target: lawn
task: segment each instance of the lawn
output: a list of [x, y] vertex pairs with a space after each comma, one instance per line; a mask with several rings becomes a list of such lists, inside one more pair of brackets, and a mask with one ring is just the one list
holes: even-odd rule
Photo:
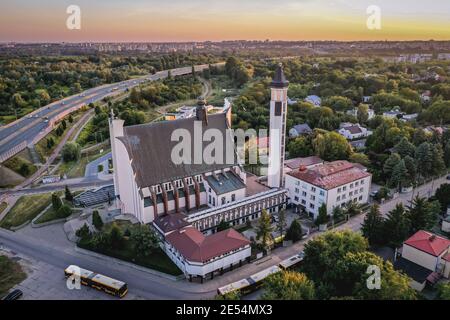
[[16, 262], [5, 256], [0, 256], [0, 297], [2, 297], [8, 293], [10, 289], [21, 282], [26, 279], [26, 275], [23, 271], [19, 263]]
[[[51, 207], [43, 213], [36, 221], [35, 223], [37, 224], [44, 223], [58, 219], [66, 218], [68, 217], [76, 211], [77, 210], [72, 209], [72, 211], [69, 215], [63, 216], [59, 216], [57, 212], [55, 211], [53, 207]], [[64, 202], [67, 204], [65, 201]]]
[[[163, 250], [159, 248], [155, 250], [149, 255], [145, 257], [137, 256], [136, 255], [133, 249], [133, 242], [126, 237], [123, 248], [119, 249], [115, 249], [109, 248], [105, 250], [93, 247], [90, 243], [78, 243], [79, 247], [113, 257], [122, 260], [126, 261], [148, 268], [172, 275], [177, 276], [182, 274], [181, 270], [173, 263]], [[116, 221], [115, 224], [124, 232], [132, 226], [130, 222], [125, 220], [123, 221]], [[103, 228], [103, 232], [109, 232], [111, 228], [112, 224], [106, 224]]]
[[22, 196], [11, 209], [0, 223], [0, 227], [8, 229], [19, 226], [33, 219], [48, 206], [51, 202], [51, 193], [46, 193], [44, 194], [30, 195], [26, 196]]
[[68, 178], [83, 177], [85, 174], [85, 170], [88, 163], [95, 160], [111, 151], [111, 149], [103, 147], [103, 152], [94, 151], [97, 152], [93, 155], [89, 154], [82, 154], [81, 158], [77, 161], [67, 162], [63, 162], [57, 170], [57, 174], [66, 174]]
[[[21, 175], [25, 177], [26, 178], [30, 176], [36, 172], [37, 171], [37, 167], [32, 163], [28, 160], [21, 156], [17, 155], [16, 155], [3, 163], [4, 166]], [[24, 167], [24, 165], [28, 168], [28, 172], [24, 171], [23, 165]]]
[[0, 205], [0, 214], [6, 209], [7, 205], [7, 203], [5, 202], [1, 202]]

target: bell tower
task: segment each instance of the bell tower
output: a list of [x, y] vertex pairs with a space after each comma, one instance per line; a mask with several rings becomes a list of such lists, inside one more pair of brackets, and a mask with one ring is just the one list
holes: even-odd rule
[[285, 153], [286, 117], [287, 111], [287, 94], [289, 82], [286, 80], [281, 63], [277, 67], [274, 77], [271, 83], [270, 119], [269, 146], [269, 158], [268, 181], [268, 186], [272, 188], [279, 188], [284, 186], [283, 172]]

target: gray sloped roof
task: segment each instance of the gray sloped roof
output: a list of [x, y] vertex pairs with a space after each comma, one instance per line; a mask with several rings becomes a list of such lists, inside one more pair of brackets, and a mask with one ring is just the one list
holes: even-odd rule
[[312, 131], [312, 130], [308, 124], [304, 123], [305, 124], [300, 124], [293, 126], [293, 129], [297, 131], [300, 134], [307, 133], [311, 133]]
[[[233, 163], [226, 163], [226, 152], [224, 152], [223, 159], [220, 163], [207, 164], [203, 160], [198, 164], [194, 164], [194, 124], [197, 118], [190, 118], [171, 121], [160, 122], [124, 127], [124, 136], [118, 138], [125, 146], [132, 161], [132, 166], [133, 170], [136, 175], [136, 181], [139, 187], [146, 187], [186, 177], [222, 169], [237, 164], [236, 156], [233, 152]], [[172, 160], [171, 154], [173, 149], [180, 142], [171, 140], [172, 133], [177, 129], [185, 129], [191, 135], [191, 164], [175, 164]], [[208, 115], [208, 120], [207, 124], [202, 122], [202, 133], [211, 128], [217, 129], [222, 133], [224, 148], [228, 140], [232, 142], [232, 138], [227, 130], [226, 113], [217, 113], [219, 114]], [[203, 142], [203, 151], [211, 142]]]
[[218, 196], [219, 195], [227, 193], [244, 188], [245, 188], [244, 182], [236, 175], [233, 172], [229, 171], [225, 173], [220, 173], [216, 175], [210, 175], [205, 178], [210, 186]]

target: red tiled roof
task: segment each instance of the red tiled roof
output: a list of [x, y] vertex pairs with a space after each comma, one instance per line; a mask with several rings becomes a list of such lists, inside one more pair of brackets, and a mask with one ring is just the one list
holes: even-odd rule
[[422, 230], [419, 230], [412, 236], [403, 243], [406, 244], [417, 249], [425, 252], [436, 257], [441, 255], [444, 251], [448, 249], [450, 245], [450, 240], [444, 238]]
[[287, 173], [289, 175], [323, 189], [330, 190], [342, 185], [350, 183], [353, 181], [371, 176], [371, 174], [359, 168], [353, 164], [347, 161], [336, 161], [320, 165], [313, 168], [302, 171], [298, 170]]
[[195, 262], [205, 262], [211, 259], [241, 248], [250, 244], [250, 241], [238, 232], [231, 228], [205, 237], [200, 231], [191, 226], [176, 231], [166, 236], [166, 241], [168, 242], [188, 260]]
[[309, 156], [311, 157], [306, 157], [302, 158], [302, 157], [292, 159], [285, 161], [285, 165], [290, 168], [293, 169], [297, 169], [301, 166], [305, 166], [306, 167], [324, 162], [322, 159], [316, 156]]

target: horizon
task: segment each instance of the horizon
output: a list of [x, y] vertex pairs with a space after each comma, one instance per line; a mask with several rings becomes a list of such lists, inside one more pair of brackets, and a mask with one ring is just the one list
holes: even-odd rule
[[[129, 3], [123, 0], [99, 1], [93, 3], [86, 0], [70, 1], [43, 0], [38, 5], [29, 0], [18, 0], [13, 3], [2, 4], [0, 14], [0, 43], [57, 43], [62, 42], [73, 43], [156, 42], [160, 43], [179, 42], [231, 41], [235, 39], [250, 39], [258, 41], [269, 39], [280, 39], [276, 41], [427, 41], [431, 39], [438, 41], [450, 40], [450, 2], [443, 0], [437, 0], [430, 3], [402, 0], [397, 1], [379, 0], [375, 4], [370, 0], [267, 0], [263, 1], [249, 0], [245, 1], [231, 0], [225, 3], [218, 0], [197, 0], [187, 1], [175, 0], [165, 3], [154, 0], [147, 1], [139, 0]], [[66, 11], [70, 5], [79, 5], [81, 30], [70, 30], [65, 26], [69, 15]], [[369, 15], [366, 10], [373, 5], [379, 6], [381, 25], [381, 29], [369, 29], [366, 24]]]

